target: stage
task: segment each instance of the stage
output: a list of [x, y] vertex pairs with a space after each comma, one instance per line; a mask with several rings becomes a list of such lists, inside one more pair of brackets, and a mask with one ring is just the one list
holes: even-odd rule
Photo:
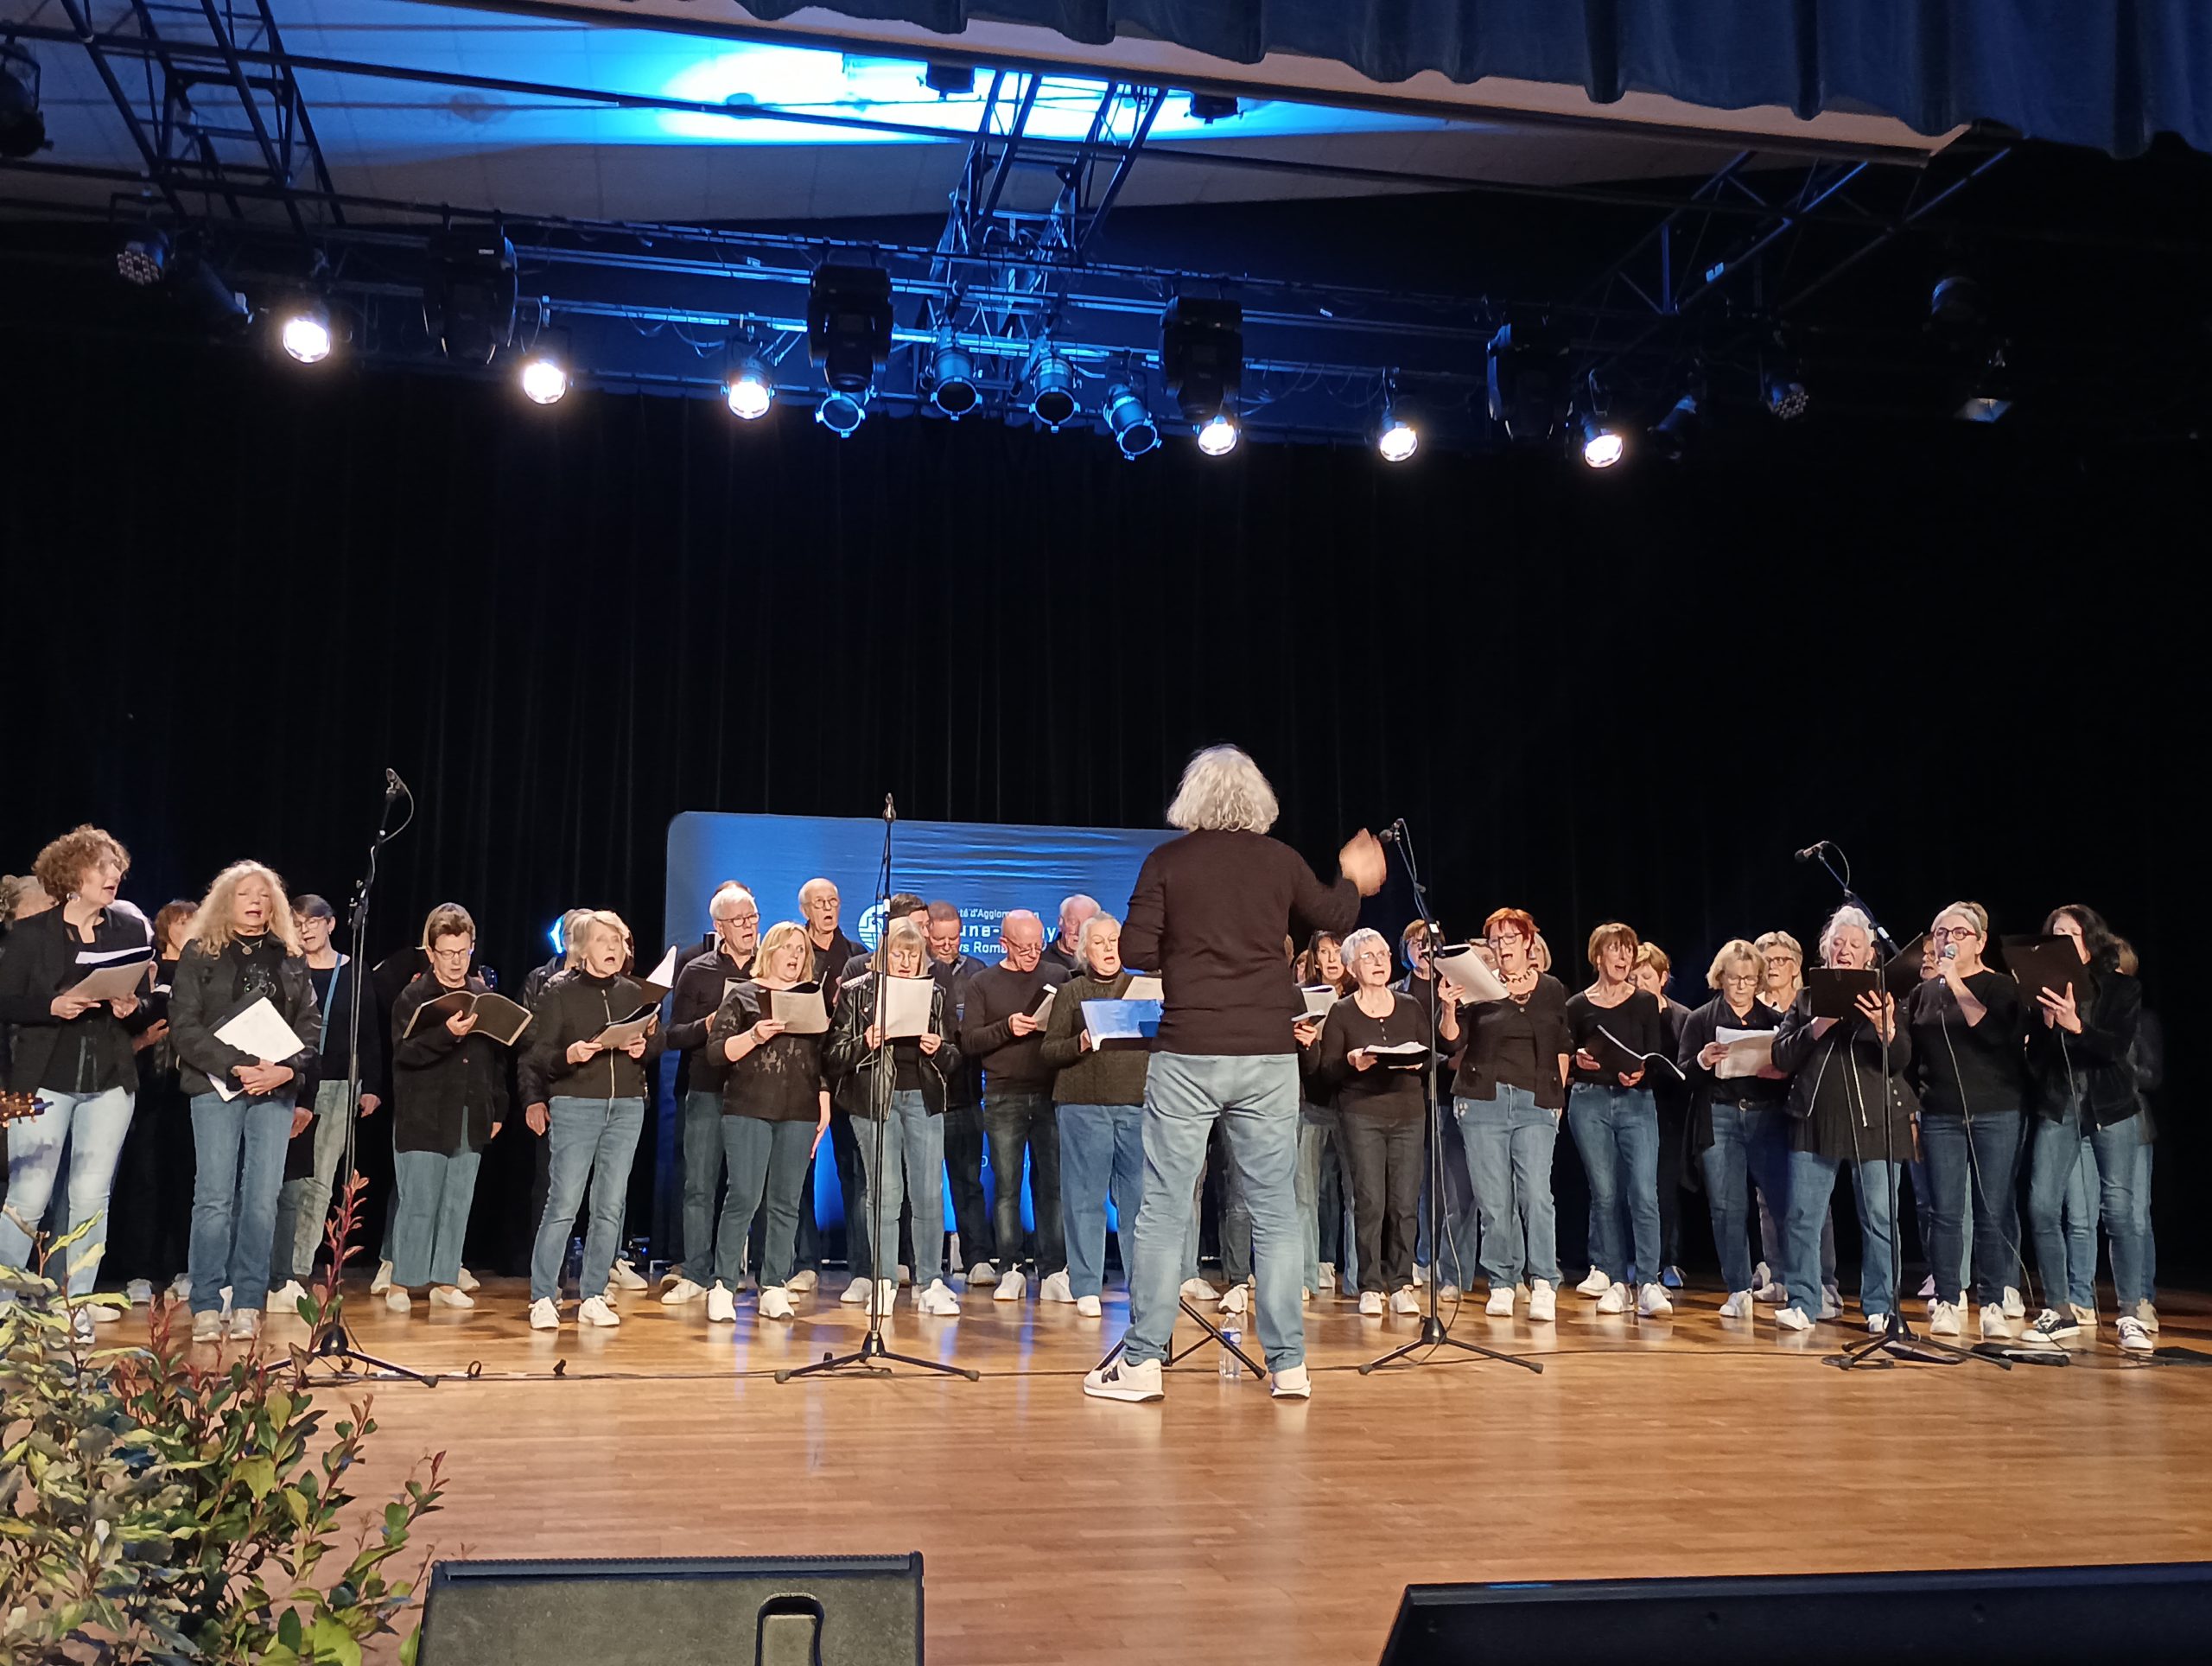
[[[973, 1295], [957, 1320], [894, 1313], [891, 1346], [977, 1368], [983, 1378], [773, 1382], [772, 1371], [853, 1346], [866, 1324], [830, 1280], [790, 1324], [755, 1324], [746, 1296], [734, 1328], [632, 1293], [620, 1330], [529, 1331], [521, 1282], [488, 1280], [473, 1312], [392, 1313], [362, 1288], [347, 1303], [363, 1350], [447, 1377], [435, 1388], [378, 1383], [367, 1501], [397, 1489], [415, 1457], [445, 1451], [451, 1490], [425, 1536], [444, 1556], [594, 1557], [923, 1551], [928, 1657], [971, 1666], [1141, 1660], [1374, 1661], [1405, 1583], [2212, 1559], [2212, 1372], [2122, 1358], [2105, 1332], [2064, 1369], [1968, 1364], [1846, 1374], [1821, 1363], [1857, 1326], [1825, 1324], [1799, 1337], [1717, 1318], [1718, 1294], [1681, 1293], [1671, 1320], [1599, 1318], [1569, 1294], [1555, 1327], [1465, 1314], [1458, 1335], [1542, 1360], [1541, 1377], [1505, 1364], [1456, 1362], [1361, 1377], [1356, 1365], [1416, 1332], [1414, 1319], [1362, 1319], [1348, 1300], [1307, 1308], [1313, 1399], [1277, 1402], [1254, 1380], [1224, 1381], [1211, 1347], [1168, 1373], [1165, 1402], [1140, 1407], [1086, 1400], [1078, 1380], [1122, 1330], [1126, 1297], [1109, 1288], [1104, 1319]], [[2212, 1302], [2174, 1294], [2159, 1345], [2212, 1349]]]

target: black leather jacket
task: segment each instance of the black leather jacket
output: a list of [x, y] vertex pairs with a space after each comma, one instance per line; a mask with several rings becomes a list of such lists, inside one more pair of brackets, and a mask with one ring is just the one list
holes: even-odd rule
[[2039, 1006], [2031, 1013], [2027, 1032], [2031, 1101], [2043, 1116], [2059, 1121], [2077, 1101], [2085, 1119], [2095, 1128], [2107, 1127], [2136, 1115], [2143, 1107], [2133, 1055], [2144, 1014], [2139, 981], [2119, 971], [2115, 952], [2108, 950], [2094, 962], [2094, 994], [2080, 1013], [2083, 1028], [2078, 1035], [2044, 1023]]
[[[835, 1104], [851, 1116], [873, 1117], [874, 1111], [872, 1085], [880, 1052], [866, 1046], [866, 1032], [873, 1021], [874, 979], [865, 976], [854, 977], [841, 988], [823, 1057], [824, 1065], [834, 1084], [833, 1097]], [[946, 990], [933, 978], [930, 1027], [941, 1040], [935, 1054], [922, 1053], [917, 1041], [894, 1041], [893, 1054], [905, 1054], [918, 1063], [921, 1090], [931, 1115], [941, 1115], [945, 1108], [947, 1081], [959, 1070], [962, 1057], [953, 1037]]]
[[[235, 944], [211, 955], [196, 941], [188, 944], [175, 970], [168, 1006], [171, 1040], [180, 1059], [180, 1087], [188, 1097], [213, 1093], [218, 1078], [236, 1085], [230, 1073], [234, 1066], [258, 1062], [251, 1056], [216, 1039], [214, 1032], [251, 1003], [244, 999], [240, 985], [241, 967]], [[292, 1068], [295, 1078], [273, 1097], [296, 1100], [307, 1074], [317, 1063], [322, 1024], [305, 958], [288, 953], [278, 964], [276, 1004], [280, 1014], [303, 1044], [302, 1051], [290, 1058], [269, 1061]]]

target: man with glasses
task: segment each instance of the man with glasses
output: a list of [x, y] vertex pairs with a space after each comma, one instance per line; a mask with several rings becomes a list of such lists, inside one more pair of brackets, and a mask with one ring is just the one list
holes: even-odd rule
[[[671, 992], [666, 1046], [679, 1057], [677, 1097], [681, 1111], [683, 1262], [671, 1271], [661, 1300], [664, 1305], [681, 1305], [711, 1294], [702, 1281], [711, 1278], [716, 1197], [724, 1167], [721, 1091], [728, 1065], [707, 1043], [709, 1028], [730, 986], [750, 976], [760, 935], [760, 909], [750, 891], [733, 880], [720, 886], [710, 900], [713, 945], [683, 965]], [[710, 1317], [730, 1318], [734, 1311], [734, 1293], [716, 1288], [710, 1301]]]
[[[982, 1071], [976, 1063], [963, 1056], [959, 1068], [947, 1084], [944, 1122], [944, 1152], [961, 1257], [968, 1263], [966, 1282], [972, 1287], [997, 1283], [990, 1215], [981, 1178], [984, 1136], [982, 1117]], [[986, 963], [962, 951], [963, 923], [957, 907], [946, 900], [928, 903], [925, 931], [930, 973], [944, 990], [947, 1006], [956, 1029], [965, 1011], [970, 983]]]
[[1043, 1062], [1043, 1020], [1033, 1015], [1047, 986], [1057, 987], [1065, 977], [1057, 964], [1043, 963], [1044, 934], [1040, 918], [1032, 911], [1017, 908], [1003, 916], [1001, 930], [1001, 961], [970, 979], [960, 1033], [960, 1052], [980, 1061], [984, 1075], [982, 1115], [995, 1178], [994, 1221], [996, 1248], [1005, 1264], [994, 1298], [1017, 1301], [1025, 1292], [1021, 1208], [1024, 1152], [1027, 1153], [1039, 1300], [1074, 1303], [1066, 1274], [1058, 1183], [1059, 1150], [1057, 1114], [1050, 1094], [1055, 1072]]

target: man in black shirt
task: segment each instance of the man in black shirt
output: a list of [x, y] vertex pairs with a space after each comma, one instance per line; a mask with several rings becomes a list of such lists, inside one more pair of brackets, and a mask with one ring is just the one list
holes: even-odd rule
[[674, 1307], [707, 1296], [713, 1272], [716, 1194], [725, 1165], [721, 1096], [728, 1065], [706, 1046], [709, 1026], [730, 985], [750, 976], [760, 935], [760, 908], [750, 891], [732, 880], [717, 887], [709, 903], [714, 939], [710, 949], [689, 959], [679, 971], [671, 995], [665, 1046], [680, 1055], [677, 1100], [681, 1111], [683, 1262], [671, 1271], [660, 1301]]
[[[993, 1263], [994, 1243], [989, 1211], [981, 1178], [984, 1137], [982, 1116], [982, 1070], [976, 1062], [963, 1055], [959, 1068], [947, 1082], [944, 1122], [944, 1152], [957, 1235], [969, 1285], [996, 1284], [999, 1275]], [[986, 963], [961, 951], [963, 924], [957, 908], [947, 901], [932, 901], [928, 905], [925, 936], [930, 957], [929, 972], [945, 991], [948, 1014], [957, 1033], [965, 1010], [969, 985]]]
[[1080, 943], [1083, 923], [1100, 912], [1100, 906], [1095, 899], [1084, 893], [1075, 893], [1062, 900], [1058, 913], [1058, 936], [1045, 949], [1046, 961], [1058, 966], [1066, 976], [1074, 976], [1084, 970]]
[[1064, 1230], [1059, 1201], [1058, 1118], [1050, 1092], [1055, 1073], [1042, 1059], [1044, 1020], [1034, 1015], [1046, 989], [1065, 980], [1058, 967], [1045, 962], [1043, 924], [1031, 910], [1013, 910], [1001, 920], [1001, 961], [970, 978], [960, 1030], [961, 1055], [981, 1061], [984, 1077], [982, 1122], [989, 1141], [995, 1184], [994, 1235], [1003, 1264], [995, 1299], [1017, 1300], [1026, 1290], [1020, 1200], [1027, 1151], [1040, 1300], [1074, 1303], [1065, 1273]]

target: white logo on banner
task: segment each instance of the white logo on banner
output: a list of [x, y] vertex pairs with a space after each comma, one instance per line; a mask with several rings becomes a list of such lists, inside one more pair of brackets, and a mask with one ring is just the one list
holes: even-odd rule
[[880, 900], [870, 905], [860, 916], [856, 927], [860, 942], [865, 949], [872, 952], [878, 945], [885, 918], [886, 904]]

